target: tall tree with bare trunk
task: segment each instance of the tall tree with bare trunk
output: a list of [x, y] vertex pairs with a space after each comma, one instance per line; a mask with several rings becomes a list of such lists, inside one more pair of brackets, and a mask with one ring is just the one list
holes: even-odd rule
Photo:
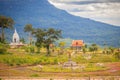
[[5, 41], [5, 35], [4, 30], [5, 28], [9, 28], [12, 29], [14, 24], [14, 20], [12, 18], [4, 16], [0, 16], [0, 25], [1, 33], [0, 38], [0, 42], [4, 43]]

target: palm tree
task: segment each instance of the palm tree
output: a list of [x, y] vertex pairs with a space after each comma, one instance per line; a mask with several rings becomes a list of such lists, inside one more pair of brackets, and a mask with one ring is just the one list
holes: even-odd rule
[[0, 23], [1, 33], [1, 37], [0, 42], [4, 42], [5, 40], [4, 29], [7, 28], [13, 28], [14, 22], [12, 18], [4, 16], [0, 16]]

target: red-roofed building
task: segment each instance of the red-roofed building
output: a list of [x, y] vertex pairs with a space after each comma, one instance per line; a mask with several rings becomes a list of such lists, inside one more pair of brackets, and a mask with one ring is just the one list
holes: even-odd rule
[[80, 49], [81, 49], [82, 46], [84, 46], [84, 41], [82, 40], [73, 40], [71, 46], [72, 50], [73, 48]]

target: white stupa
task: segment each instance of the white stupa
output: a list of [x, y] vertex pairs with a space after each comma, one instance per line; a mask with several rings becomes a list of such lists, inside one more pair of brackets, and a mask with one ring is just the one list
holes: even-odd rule
[[13, 35], [13, 41], [12, 39], [13, 43], [20, 43], [20, 39], [18, 34], [16, 30], [16, 28]]
[[15, 30], [12, 38], [12, 42], [10, 44], [11, 48], [15, 48], [18, 47], [26, 45], [24, 44], [21, 42], [20, 43], [20, 38], [16, 30], [15, 28]]

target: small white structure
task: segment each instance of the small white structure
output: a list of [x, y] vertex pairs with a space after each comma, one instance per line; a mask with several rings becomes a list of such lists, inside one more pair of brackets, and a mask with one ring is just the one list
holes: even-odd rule
[[96, 66], [103, 67], [104, 67], [104, 64], [102, 63], [96, 63]]
[[12, 38], [12, 42], [10, 44], [11, 49], [12, 48], [21, 47], [19, 46], [24, 46], [25, 44], [24, 45], [21, 41], [20, 43], [20, 38], [16, 30], [15, 28], [15, 30]]
[[63, 64], [63, 68], [68, 68], [77, 69], [78, 68], [78, 64], [75, 62], [71, 60], [68, 61]]
[[16, 28], [13, 35], [13, 43], [19, 43], [20, 41], [19, 35], [18, 34], [16, 30]]

